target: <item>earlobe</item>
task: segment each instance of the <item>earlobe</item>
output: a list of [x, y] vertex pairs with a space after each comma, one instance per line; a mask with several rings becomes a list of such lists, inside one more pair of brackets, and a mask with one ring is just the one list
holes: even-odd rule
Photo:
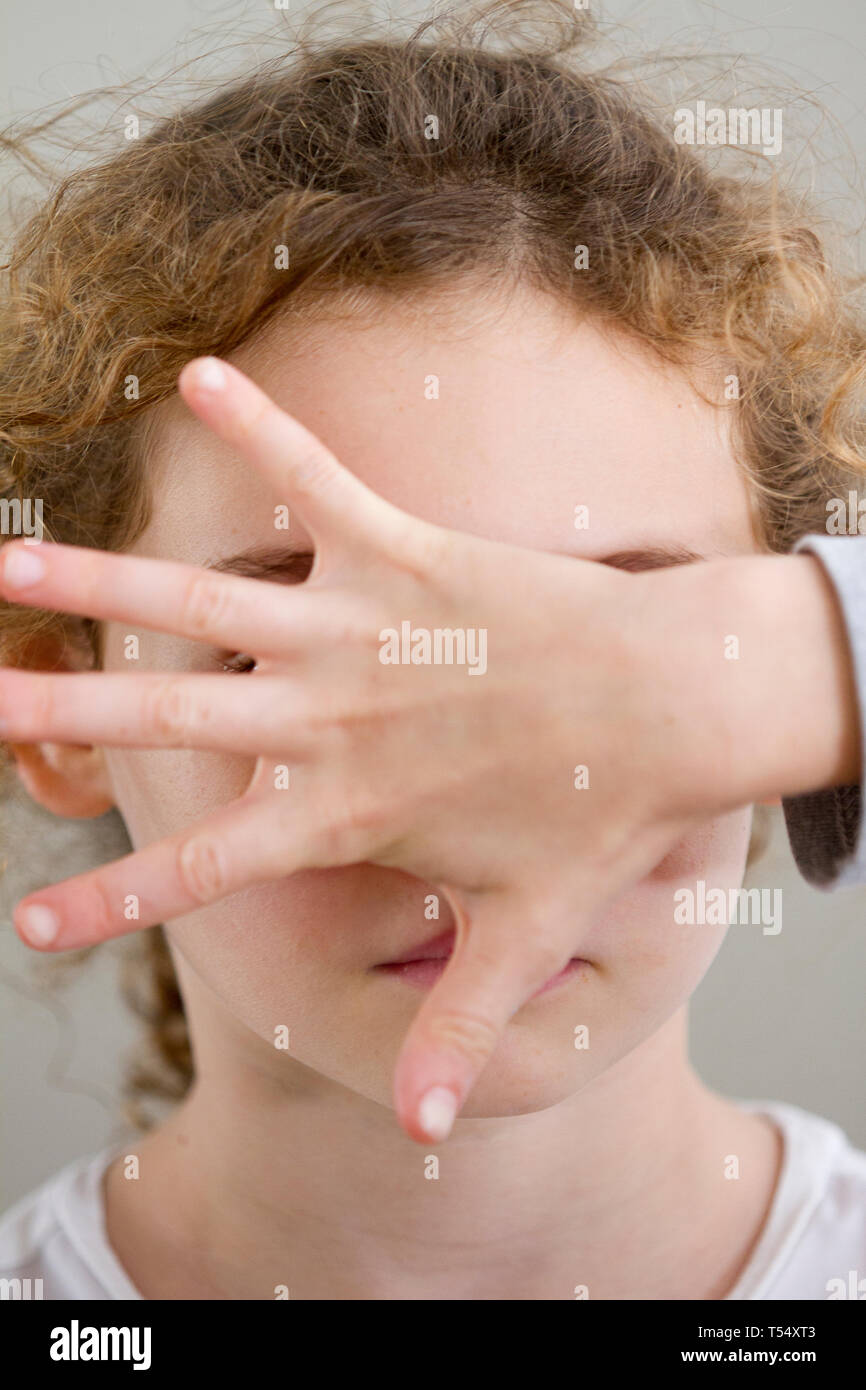
[[99, 747], [45, 743], [41, 744], [11, 744], [10, 750], [15, 760], [19, 780], [33, 800], [57, 816], [68, 818], [91, 818], [100, 816], [112, 808], [114, 801], [102, 751]]
[[[15, 761], [19, 781], [35, 802], [55, 815], [66, 818], [94, 818], [104, 814], [116, 804], [103, 751], [99, 746], [38, 742], [7, 745]], [[21, 658], [23, 668], [38, 671], [71, 671], [92, 669], [92, 653], [79, 630], [71, 629], [62, 635], [39, 633], [29, 643]]]

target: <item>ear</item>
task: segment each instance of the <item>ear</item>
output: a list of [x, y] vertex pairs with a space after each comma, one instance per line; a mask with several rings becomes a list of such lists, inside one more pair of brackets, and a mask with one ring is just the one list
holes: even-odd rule
[[[9, 749], [14, 759], [19, 780], [33, 800], [57, 816], [68, 818], [87, 818], [100, 816], [112, 808], [114, 799], [102, 749], [94, 746], [56, 744], [46, 742], [34, 744], [10, 744]], [[29, 669], [60, 671], [82, 670], [92, 666], [92, 656], [86, 642], [41, 636], [28, 650], [26, 664]]]
[[11, 744], [11, 752], [15, 760], [18, 778], [33, 800], [57, 816], [69, 818], [87, 818], [99, 816], [110, 810], [114, 803], [101, 748], [41, 743], [40, 744]]

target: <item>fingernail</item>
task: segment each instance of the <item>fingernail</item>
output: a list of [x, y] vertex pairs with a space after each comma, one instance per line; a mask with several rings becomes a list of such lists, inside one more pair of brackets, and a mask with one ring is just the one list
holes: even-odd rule
[[54, 911], [43, 904], [35, 904], [23, 909], [21, 916], [20, 923], [22, 933], [33, 946], [45, 946], [51, 944], [57, 937], [60, 927], [60, 920]]
[[195, 384], [198, 389], [216, 392], [220, 391], [225, 387], [226, 375], [222, 365], [217, 358], [209, 357], [204, 357], [197, 362], [195, 370]]
[[432, 1142], [443, 1142], [451, 1132], [457, 1111], [457, 1098], [452, 1091], [444, 1087], [433, 1087], [423, 1095], [419, 1105], [418, 1115], [420, 1126]]
[[2, 577], [4, 584], [11, 588], [24, 587], [38, 582], [45, 575], [45, 564], [42, 558], [32, 551], [26, 551], [22, 549], [15, 549], [7, 554], [3, 562]]

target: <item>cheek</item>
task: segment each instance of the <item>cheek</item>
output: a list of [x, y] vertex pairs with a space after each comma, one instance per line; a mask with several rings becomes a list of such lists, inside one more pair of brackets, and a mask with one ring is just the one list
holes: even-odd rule
[[[411, 936], [423, 886], [415, 879], [407, 892], [407, 876], [365, 864], [336, 869], [304, 871], [286, 879], [256, 885], [171, 924], [168, 931], [193, 1032], [198, 1039], [228, 1033], [257, 1068], [274, 1066], [274, 1077], [285, 1077], [287, 1062], [298, 1063], [310, 1072], [389, 1105], [391, 1076], [398, 1049], [418, 1000], [407, 998], [402, 1014], [389, 1007], [380, 982], [371, 976], [369, 967], [385, 953], [378, 943], [393, 938], [394, 928], [408, 919]], [[288, 1029], [289, 1054], [273, 1051], [277, 1029]]]
[[[432, 886], [408, 874], [367, 864], [306, 871], [287, 878], [252, 885], [228, 898], [170, 922], [167, 933], [193, 992], [201, 984], [236, 1018], [271, 1042], [276, 1023], [291, 1024], [306, 1042], [340, 1034], [340, 1020], [351, 1016], [359, 990], [369, 989], [367, 974], [371, 965], [393, 953], [396, 942], [419, 939], [430, 932], [424, 908]], [[192, 750], [150, 751], [108, 750], [107, 759], [118, 805], [136, 850], [192, 826], [243, 792], [252, 772], [253, 761]]]
[[116, 803], [136, 849], [194, 826], [198, 822], [242, 795], [250, 780], [254, 766], [253, 760], [197, 750], [130, 750], [106, 749], [106, 762]]
[[252, 887], [171, 923], [166, 932], [183, 970], [187, 1003], [194, 1015], [201, 1007], [200, 985], [205, 985], [211, 1001], [265, 1041], [273, 1043], [275, 1027], [289, 1027], [295, 1057], [302, 1038], [308, 1042], [321, 1033], [345, 1001], [339, 998], [341, 978], [327, 969], [320, 953], [326, 937], [320, 921], [318, 933], [314, 931], [304, 908], [305, 893], [302, 886], [284, 881]]
[[685, 1003], [697, 986], [721, 946], [728, 927], [724, 925], [679, 923], [675, 917], [678, 890], [695, 890], [700, 879], [710, 888], [738, 888], [742, 883], [751, 829], [752, 809], [744, 809], [710, 823], [684, 838], [653, 872], [614, 903], [593, 927], [587, 951], [596, 950], [603, 968], [609, 972], [615, 998], [624, 1020], [666, 1016], [674, 1005]]
[[423, 901], [424, 884], [394, 871], [361, 864], [338, 868], [306, 870], [281, 879], [256, 884], [210, 906], [176, 920], [170, 926], [171, 939], [202, 980], [254, 1026], [259, 1003], [267, 1009], [287, 1004], [316, 1012], [325, 1023], [321, 1008], [329, 1002], [331, 1015], [346, 1004], [346, 992], [363, 984], [372, 965], [387, 953], [383, 943], [399, 929], [411, 940]]
[[[261, 1036], [272, 1042], [276, 1024], [297, 1025], [306, 1033], [322, 1002], [316, 997], [321, 974], [312, 964], [328, 933], [313, 933], [316, 893], [300, 874], [293, 879], [255, 885], [168, 923], [166, 931], [183, 978], [187, 1007], [194, 1016], [201, 1012], [201, 985], [205, 985], [212, 1000]], [[254, 764], [251, 760], [195, 750], [147, 751], [111, 749], [106, 756], [117, 802], [135, 850], [190, 829], [241, 794], [248, 784]], [[346, 900], [340, 906], [341, 913], [349, 910]]]

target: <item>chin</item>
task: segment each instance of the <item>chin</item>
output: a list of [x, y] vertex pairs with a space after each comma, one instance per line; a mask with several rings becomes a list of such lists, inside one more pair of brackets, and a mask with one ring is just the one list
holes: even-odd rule
[[[508, 1025], [493, 1055], [478, 1080], [460, 1114], [466, 1118], [487, 1118], [535, 1113], [559, 1105], [581, 1091], [608, 1067], [612, 1059], [609, 1036], [602, 1043], [598, 1035], [597, 1020], [582, 998], [579, 983], [558, 988], [554, 997], [540, 998], [523, 1007]], [[592, 1045], [588, 1047], [575, 1047], [575, 1030], [589, 1025]]]
[[555, 1043], [527, 1036], [518, 1040], [505, 1039], [478, 1081], [461, 1113], [461, 1118], [492, 1118], [537, 1113], [562, 1104], [588, 1084], [602, 1068], [585, 1052], [577, 1052], [570, 1042], [572, 1057], [564, 1056], [558, 1039]]

